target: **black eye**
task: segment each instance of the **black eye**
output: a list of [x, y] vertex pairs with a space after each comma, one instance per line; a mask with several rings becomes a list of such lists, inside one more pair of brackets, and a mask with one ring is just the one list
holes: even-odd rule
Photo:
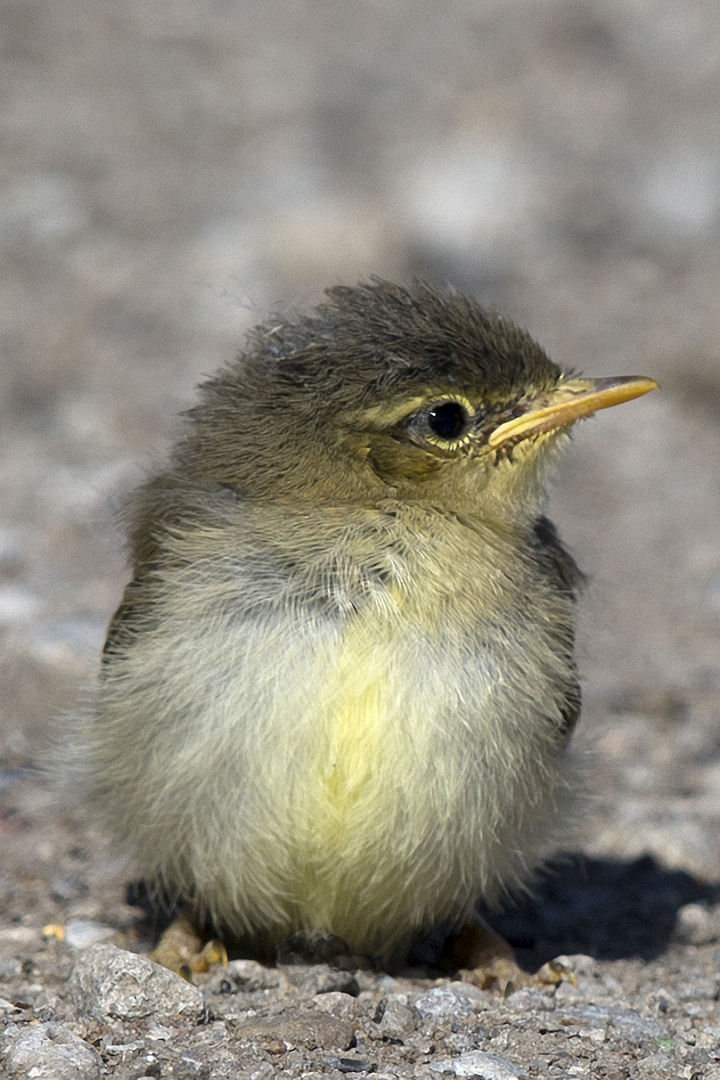
[[455, 440], [465, 433], [468, 417], [467, 410], [459, 401], [448, 401], [433, 406], [428, 410], [427, 417], [428, 425], [433, 433], [442, 439]]

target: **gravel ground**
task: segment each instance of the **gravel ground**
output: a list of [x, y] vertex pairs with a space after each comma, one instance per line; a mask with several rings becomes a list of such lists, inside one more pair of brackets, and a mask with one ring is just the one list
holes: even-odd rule
[[[720, 22], [714, 0], [414, 0], [323, 3], [319, 0], [123, 0], [7, 0], [2, 4], [0, 264], [0, 973], [3, 1065], [8, 1076], [121, 1078], [304, 1075], [685, 1077], [720, 1078], [720, 367]], [[319, 968], [266, 968], [241, 960], [194, 988], [147, 965], [153, 929], [125, 895], [131, 874], [79, 807], [55, 808], [35, 765], [51, 739], [51, 719], [74, 705], [80, 685], [92, 678], [107, 622], [127, 575], [112, 516], [119, 497], [167, 452], [177, 411], [191, 402], [194, 383], [233, 355], [246, 328], [272, 305], [318, 300], [324, 286], [372, 274], [455, 283], [528, 326], [558, 362], [594, 375], [635, 372], [660, 379], [663, 391], [582, 425], [558, 478], [550, 510], [592, 583], [583, 605], [580, 651], [586, 705], [579, 738], [588, 749], [589, 806], [536, 898], [496, 919], [528, 966], [567, 954], [579, 985], [501, 997], [415, 969], [400, 976]]]

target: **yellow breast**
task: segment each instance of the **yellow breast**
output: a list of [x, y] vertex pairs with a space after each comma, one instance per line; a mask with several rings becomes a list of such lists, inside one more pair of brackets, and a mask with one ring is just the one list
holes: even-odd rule
[[[453, 792], [452, 765], [439, 759], [439, 733], [434, 712], [443, 692], [438, 684], [426, 695], [417, 674], [427, 662], [431, 645], [412, 624], [403, 619], [399, 600], [394, 610], [374, 608], [351, 619], [336, 657], [322, 666], [324, 677], [317, 685], [316, 720], [321, 729], [315, 747], [312, 776], [305, 788], [298, 839], [296, 871], [301, 882], [299, 920], [309, 926], [329, 926], [346, 940], [372, 942], [377, 919], [399, 925], [413, 923], [414, 883], [435, 872], [425, 864], [421, 853], [435, 849], [438, 830], [438, 798], [429, 794], [440, 782]], [[437, 670], [429, 672], [430, 682], [437, 682]]]

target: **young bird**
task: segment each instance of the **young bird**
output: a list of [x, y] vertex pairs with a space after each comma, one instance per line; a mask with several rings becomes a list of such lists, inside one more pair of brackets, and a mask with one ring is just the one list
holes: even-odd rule
[[185, 917], [171, 929], [154, 955], [182, 972], [222, 953], [200, 949], [203, 925], [270, 956], [284, 942], [323, 943], [391, 965], [401, 962], [414, 938], [440, 923], [454, 927], [464, 945], [459, 961], [482, 983], [504, 949], [492, 950], [472, 912], [478, 900], [491, 904], [523, 883], [546, 852], [574, 775], [567, 748], [581, 702], [573, 653], [575, 594], [582, 577], [543, 512], [547, 474], [576, 419], [651, 391], [657, 384], [646, 378], [587, 379], [563, 373], [525, 332], [458, 293], [377, 282], [333, 289], [313, 313], [258, 325], [240, 359], [204, 384], [167, 469], [140, 488], [126, 510], [134, 575], [110, 627], [87, 736], [83, 770], [92, 798], [144, 877], [185, 905]]

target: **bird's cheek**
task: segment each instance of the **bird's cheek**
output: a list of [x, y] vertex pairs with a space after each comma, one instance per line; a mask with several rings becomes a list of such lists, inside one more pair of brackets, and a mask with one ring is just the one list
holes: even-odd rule
[[371, 442], [367, 455], [367, 464], [381, 480], [389, 484], [396, 484], [401, 480], [421, 483], [435, 477], [445, 463], [444, 459], [433, 456], [410, 444], [402, 443], [390, 438], [377, 438]]

